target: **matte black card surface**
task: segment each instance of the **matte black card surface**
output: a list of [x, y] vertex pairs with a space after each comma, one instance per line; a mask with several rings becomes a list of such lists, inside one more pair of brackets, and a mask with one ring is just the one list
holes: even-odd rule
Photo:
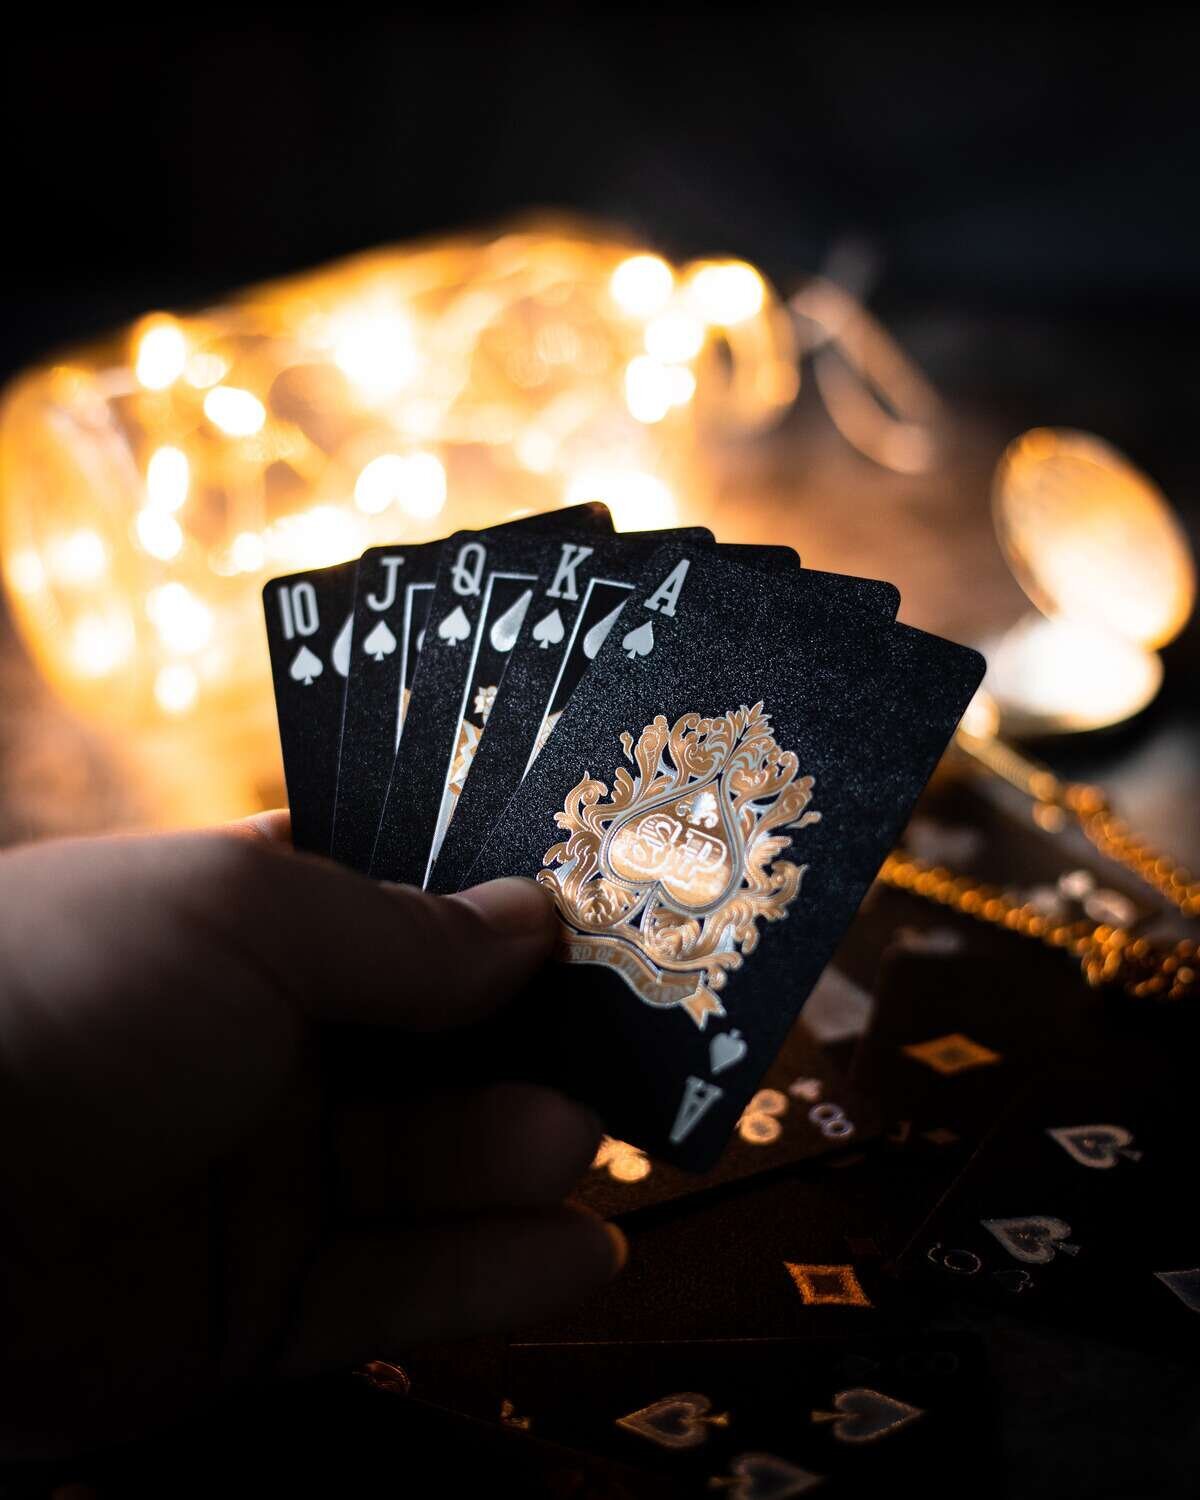
[[351, 654], [352, 610], [356, 562], [269, 580], [262, 592], [281, 745], [295, 848], [310, 852], [329, 853], [345, 686]]
[[575, 1197], [605, 1217], [627, 1214], [764, 1173], [778, 1171], [860, 1145], [876, 1136], [880, 1119], [872, 1101], [862, 1097], [832, 1065], [801, 1019], [795, 1024], [783, 1048], [744, 1111], [731, 1140], [715, 1168], [701, 1178], [652, 1160], [638, 1148], [606, 1136], [591, 1168], [577, 1188]]
[[960, 1334], [933, 1332], [887, 1337], [864, 1332], [858, 1337], [834, 1339], [571, 1345], [518, 1344], [510, 1351], [509, 1407], [530, 1434], [661, 1475], [664, 1481], [685, 1482], [687, 1495], [725, 1494], [781, 1499], [810, 1493], [953, 1495], [971, 1494], [994, 1494], [996, 1444], [989, 1417], [989, 1383], [979, 1340]]
[[647, 569], [647, 576], [517, 792], [471, 877], [534, 874], [555, 894], [563, 927], [562, 958], [507, 1020], [513, 1068], [554, 1083], [594, 1105], [611, 1135], [694, 1171], [714, 1162], [910, 812], [983, 674], [978, 654], [903, 626], [888, 625], [861, 601], [888, 586], [811, 572], [770, 579], [713, 556], [668, 545]]
[[412, 546], [388, 546], [369, 549], [359, 561], [354, 596], [353, 646], [346, 688], [330, 851], [336, 860], [362, 872], [368, 868], [410, 694], [438, 566], [440, 541]]

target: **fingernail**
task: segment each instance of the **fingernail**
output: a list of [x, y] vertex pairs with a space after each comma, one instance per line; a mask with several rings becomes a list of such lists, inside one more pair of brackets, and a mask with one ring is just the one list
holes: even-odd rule
[[522, 877], [505, 877], [472, 888], [453, 898], [467, 903], [480, 915], [491, 930], [503, 937], [521, 937], [548, 932], [551, 925], [552, 901], [547, 892], [533, 881]]
[[628, 1259], [628, 1242], [626, 1236], [615, 1224], [605, 1221], [604, 1226], [611, 1243], [613, 1254], [613, 1263], [612, 1276], [617, 1275], [624, 1267]]

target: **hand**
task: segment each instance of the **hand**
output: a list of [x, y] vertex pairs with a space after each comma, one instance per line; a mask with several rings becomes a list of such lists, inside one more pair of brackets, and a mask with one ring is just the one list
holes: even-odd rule
[[[604, 1283], [624, 1260], [618, 1231], [561, 1202], [596, 1150], [599, 1126], [583, 1108], [548, 1090], [508, 1083], [463, 1090], [432, 1077], [415, 1090], [403, 1067], [416, 1035], [480, 1019], [515, 993], [546, 958], [554, 941], [551, 905], [532, 882], [505, 879], [450, 898], [381, 885], [285, 847], [286, 816], [270, 815], [221, 832], [50, 843], [0, 855], [0, 1439], [7, 1457], [60, 1456], [78, 1447], [130, 1438], [243, 1381], [350, 1366], [418, 1341], [500, 1329], [541, 1317]], [[396, 1060], [394, 1088], [356, 1088], [355, 1049]]]

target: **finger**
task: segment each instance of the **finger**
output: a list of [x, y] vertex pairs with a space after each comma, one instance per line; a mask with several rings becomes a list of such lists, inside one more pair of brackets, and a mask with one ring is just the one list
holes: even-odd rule
[[555, 1204], [563, 1200], [594, 1158], [600, 1141], [600, 1124], [588, 1110], [554, 1091], [532, 1085], [505, 1083], [478, 1090], [442, 1091], [405, 1108], [353, 1106], [344, 1114], [339, 1135], [339, 1159], [345, 1212], [353, 1217], [392, 1218], [405, 1211], [416, 1214]]
[[388, 1237], [345, 1237], [323, 1256], [309, 1281], [296, 1336], [283, 1362], [283, 1374], [303, 1376], [376, 1356], [397, 1346], [433, 1338], [456, 1338], [511, 1328], [543, 1318], [598, 1289], [620, 1270], [627, 1254], [621, 1231], [584, 1211], [563, 1207], [502, 1217], [474, 1219]]
[[280, 808], [266, 811], [240, 819], [228, 825], [228, 831], [237, 834], [259, 837], [272, 844], [291, 845], [291, 822], [290, 809]]
[[383, 885], [316, 856], [297, 854], [265, 840], [195, 835], [190, 879], [173, 881], [176, 895], [260, 971], [265, 970], [300, 1010], [317, 1019], [436, 1030], [473, 1021], [497, 1008], [527, 982], [552, 951], [556, 926], [550, 896], [532, 881], [515, 878], [494, 881], [454, 897], [432, 896], [413, 887]]

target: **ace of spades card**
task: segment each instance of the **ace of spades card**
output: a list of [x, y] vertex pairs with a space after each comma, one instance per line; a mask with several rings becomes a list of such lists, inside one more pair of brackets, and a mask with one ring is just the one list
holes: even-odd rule
[[[561, 922], [560, 959], [505, 1019], [493, 1042], [521, 1074], [562, 1088], [595, 1107], [611, 1135], [685, 1168], [703, 1171], [716, 1158], [907, 818], [983, 674], [978, 654], [892, 622], [897, 592], [884, 584], [811, 572], [769, 579], [704, 550], [667, 543], [649, 562], [635, 594], [566, 707], [469, 876], [473, 881], [514, 873], [536, 876], [555, 898]], [[732, 1026], [747, 1044], [735, 1067], [720, 1070], [714, 1053]]]

